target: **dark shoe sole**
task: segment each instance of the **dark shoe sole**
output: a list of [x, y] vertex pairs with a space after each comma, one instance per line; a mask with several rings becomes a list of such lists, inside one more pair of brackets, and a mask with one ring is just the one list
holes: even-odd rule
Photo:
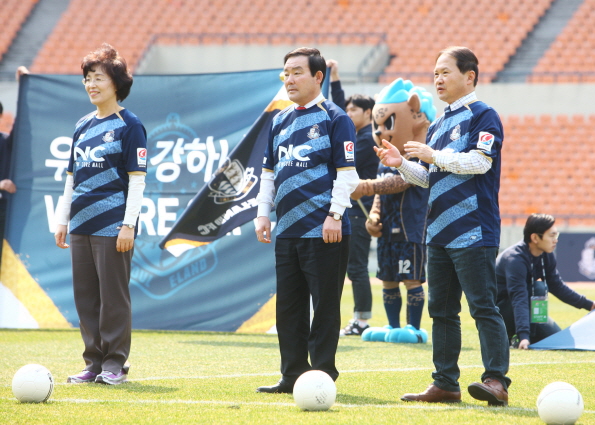
[[260, 387], [256, 389], [256, 392], [261, 393], [269, 393], [273, 394], [280, 393], [292, 394], [293, 392], [292, 390], [286, 389], [271, 389], [267, 387], [263, 388], [264, 387]]
[[508, 401], [498, 399], [495, 395], [490, 392], [479, 386], [469, 385], [468, 390], [469, 394], [475, 399], [488, 402], [488, 406], [495, 406], [504, 407], [508, 405]]

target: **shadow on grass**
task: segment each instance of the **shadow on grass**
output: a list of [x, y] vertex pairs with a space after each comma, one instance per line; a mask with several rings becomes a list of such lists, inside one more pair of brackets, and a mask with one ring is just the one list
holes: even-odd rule
[[279, 347], [278, 342], [267, 342], [245, 341], [180, 341], [180, 343], [185, 344], [192, 344], [210, 346], [221, 346], [242, 347], [265, 348], [278, 349]]
[[[261, 348], [279, 349], [279, 344], [276, 342], [266, 342], [244, 341], [182, 341], [179, 343], [188, 344], [192, 344], [210, 346], [219, 346], [226, 347], [224, 346], [235, 347], [242, 347], [247, 348], [247, 347], [263, 349]], [[366, 347], [339, 346], [337, 352], [344, 352], [362, 349]]]
[[127, 382], [121, 385], [105, 386], [111, 390], [118, 390], [129, 393], [159, 394], [173, 393], [174, 392], [179, 391], [179, 387], [163, 386], [153, 385], [149, 385], [138, 382]]
[[343, 394], [339, 393], [337, 396], [336, 401], [341, 404], [364, 405], [374, 404], [375, 405], [396, 405], [400, 403], [393, 399], [388, 400], [365, 396], [361, 396], [349, 394]]

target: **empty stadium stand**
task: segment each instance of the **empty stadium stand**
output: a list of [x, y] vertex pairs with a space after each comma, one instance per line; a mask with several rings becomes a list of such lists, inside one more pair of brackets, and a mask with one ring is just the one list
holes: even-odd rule
[[[484, 82], [492, 80], [503, 67], [552, 2], [552, 0], [521, 0], [513, 3], [503, 0], [460, 0], [455, 8], [448, 0], [409, 2], [379, 0], [363, 8], [362, 3], [348, 0], [322, 0], [315, 2], [305, 2], [296, 7], [287, 7], [286, 3], [261, 0], [184, 1], [180, 0], [163, 0], [147, 2], [135, 0], [125, 2], [73, 0], [33, 64], [32, 71], [39, 73], [78, 73], [82, 56], [105, 40], [117, 47], [133, 67], [137, 65], [142, 53], [155, 34], [237, 34], [251, 37], [250, 42], [263, 43], [262, 34], [283, 33], [293, 37], [313, 32], [334, 34], [359, 33], [384, 33], [392, 56], [381, 82], [392, 81], [396, 75], [415, 79], [420, 84], [431, 82], [433, 62], [437, 51], [449, 44], [464, 44], [481, 52], [481, 78]], [[329, 40], [321, 40], [322, 44], [337, 42], [337, 37], [329, 36]], [[183, 43], [197, 43], [197, 37], [188, 37]], [[271, 43], [285, 43], [282, 37], [276, 37]], [[356, 45], [362, 41], [355, 37], [349, 43]], [[457, 20], [467, 23], [463, 25], [451, 24]]]
[[595, 0], [584, 0], [570, 21], [535, 67], [529, 81], [534, 82], [595, 82], [595, 57], [592, 53], [595, 49], [595, 34], [593, 30], [595, 23]]
[[502, 176], [499, 197], [502, 216], [504, 225], [513, 223], [522, 224], [527, 215], [534, 212], [540, 212], [552, 214], [568, 225], [595, 226], [595, 215], [593, 215], [593, 200], [595, 196], [595, 169], [592, 165], [595, 160], [595, 151], [589, 142], [592, 130], [595, 126], [595, 115], [577, 115], [565, 115], [526, 115], [522, 117], [511, 115], [503, 119], [505, 131], [505, 140], [502, 158]]
[[37, 0], [2, 0], [0, 3], [0, 28], [3, 28], [0, 32], [0, 60], [2, 59], [22, 25], [29, 15]]

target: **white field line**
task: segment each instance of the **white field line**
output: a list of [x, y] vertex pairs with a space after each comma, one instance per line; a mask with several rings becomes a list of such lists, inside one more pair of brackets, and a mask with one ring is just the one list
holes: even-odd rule
[[[254, 402], [232, 401], [210, 400], [160, 400], [116, 399], [75, 399], [67, 398], [61, 399], [51, 398], [48, 402], [81, 404], [98, 403], [115, 403], [138, 404], [151, 404], [174, 405], [178, 404], [193, 405], [226, 405], [230, 407], [249, 406], [269, 406], [296, 407], [295, 403], [273, 402]], [[394, 409], [424, 410], [433, 411], [458, 410], [474, 410], [492, 412], [500, 407], [492, 407], [472, 405], [466, 405], [460, 406], [451, 404], [449, 405], [433, 405], [424, 403], [416, 404], [405, 403], [403, 404], [349, 404], [335, 403], [332, 408], [371, 408]], [[536, 413], [537, 409], [508, 406], [502, 409], [509, 411], [519, 411]], [[595, 414], [595, 411], [585, 410], [583, 414]], [[2, 400], [15, 400], [10, 398], [0, 398]]]
[[[256, 373], [240, 374], [218, 375], [192, 376], [186, 376], [150, 377], [134, 379], [129, 379], [129, 381], [143, 381], [160, 380], [183, 379], [220, 379], [231, 378], [254, 377], [279, 376], [279, 372], [271, 372], [267, 373]], [[425, 370], [429, 371], [433, 371], [434, 367], [413, 367], [411, 368], [398, 368], [376, 369], [340, 370], [340, 374], [357, 373], [393, 372], [402, 372], [421, 371]], [[560, 365], [592, 363], [595, 363], [595, 360], [585, 360], [583, 361], [538, 362], [524, 363], [511, 363], [509, 367], [516, 367], [540, 365]], [[483, 365], [461, 365], [459, 369], [483, 368]]]

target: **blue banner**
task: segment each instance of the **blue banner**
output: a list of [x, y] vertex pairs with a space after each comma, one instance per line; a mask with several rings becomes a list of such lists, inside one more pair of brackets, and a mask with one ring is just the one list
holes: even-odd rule
[[588, 282], [590, 281], [595, 282], [595, 234], [591, 233], [561, 233], [559, 239], [556, 249], [556, 254], [557, 266], [561, 276], [565, 281], [570, 282], [583, 281]]
[[[136, 76], [130, 95], [122, 104], [141, 119], [148, 133], [148, 171], [134, 256], [131, 284], [133, 327], [137, 329], [161, 329], [235, 331], [262, 309], [275, 293], [274, 253], [271, 245], [257, 243], [252, 220], [213, 242], [185, 251], [177, 257], [159, 247], [159, 242], [167, 235], [193, 198], [225, 163], [230, 153], [258, 119], [282, 86], [278, 69], [241, 73], [162, 76]], [[6, 235], [9, 248], [3, 255], [2, 283], [10, 288], [42, 327], [53, 326], [50, 316], [61, 315], [71, 326], [79, 326], [73, 299], [70, 252], [56, 248], [53, 235], [55, 228], [55, 209], [63, 190], [74, 125], [80, 117], [94, 110], [81, 83], [81, 76], [27, 75], [21, 78], [13, 155], [13, 179], [19, 190], [10, 198]], [[38, 286], [48, 299], [35, 304], [17, 287], [25, 282], [31, 287]], [[49, 303], [57, 312], [47, 313]]]

